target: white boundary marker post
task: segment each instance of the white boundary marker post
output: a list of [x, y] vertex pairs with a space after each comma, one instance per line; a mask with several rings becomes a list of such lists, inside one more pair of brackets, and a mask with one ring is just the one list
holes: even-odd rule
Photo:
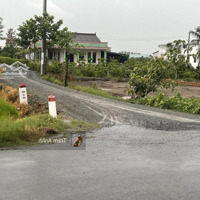
[[28, 100], [27, 95], [26, 85], [24, 84], [20, 84], [19, 87], [19, 92], [20, 100], [20, 104], [28, 104]]
[[49, 96], [48, 97], [48, 101], [49, 111], [49, 115], [55, 118], [57, 118], [57, 114], [56, 103], [55, 96], [51, 95]]

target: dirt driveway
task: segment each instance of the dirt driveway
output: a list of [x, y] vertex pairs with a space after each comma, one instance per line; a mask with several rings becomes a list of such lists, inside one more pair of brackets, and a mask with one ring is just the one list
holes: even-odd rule
[[[129, 85], [125, 82], [109, 81], [95, 80], [83, 81], [79, 80], [78, 82], [77, 80], [77, 84], [84, 86], [93, 86], [106, 91], [110, 93], [115, 96], [122, 97], [126, 97], [127, 95], [125, 92], [125, 90], [129, 88]], [[174, 92], [171, 91], [171, 89], [166, 89], [160, 90], [165, 94], [166, 94], [170, 96], [174, 96], [177, 92], [181, 93], [182, 96], [188, 98], [193, 96], [199, 99], [200, 99], [200, 87], [184, 86], [179, 86], [175, 88]], [[150, 96], [152, 96], [156, 95], [156, 93], [151, 93]]]

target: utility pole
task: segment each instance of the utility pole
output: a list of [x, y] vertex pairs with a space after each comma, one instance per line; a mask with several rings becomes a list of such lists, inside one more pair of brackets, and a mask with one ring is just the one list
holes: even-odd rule
[[[45, 60], [46, 54], [46, 34], [44, 29], [44, 35], [42, 39], [42, 44], [41, 59], [41, 75], [47, 74], [46, 73], [46, 58]], [[43, 0], [43, 13], [47, 11], [47, 0]]]

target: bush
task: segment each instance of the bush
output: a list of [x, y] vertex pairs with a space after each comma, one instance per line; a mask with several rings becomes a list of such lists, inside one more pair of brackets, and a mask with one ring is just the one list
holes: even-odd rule
[[62, 74], [64, 70], [63, 67], [63, 66], [60, 62], [56, 61], [54, 61], [52, 60], [49, 64], [48, 66], [47, 64], [47, 72], [57, 74]]
[[132, 99], [131, 102], [134, 103], [145, 105], [153, 107], [163, 108], [164, 109], [169, 109], [184, 112], [196, 114], [200, 114], [200, 100], [195, 99], [194, 97], [190, 98], [183, 98], [179, 93], [174, 97], [167, 97], [169, 96], [162, 94], [164, 93], [160, 93], [155, 97], [147, 97], [135, 99]]
[[195, 80], [196, 74], [195, 72], [188, 72], [190, 71], [183, 73], [183, 79], [186, 81], [191, 81]]
[[27, 65], [31, 70], [38, 71], [40, 70], [40, 63], [31, 62], [31, 61], [24, 59], [16, 59], [8, 57], [0, 57], [0, 63], [4, 64], [3, 63], [10, 65], [16, 62], [17, 61], [21, 62], [22, 63]]

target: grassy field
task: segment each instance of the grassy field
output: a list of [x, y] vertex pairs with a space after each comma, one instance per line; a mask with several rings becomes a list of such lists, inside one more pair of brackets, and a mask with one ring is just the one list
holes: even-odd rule
[[41, 114], [23, 118], [18, 118], [18, 113], [14, 107], [10, 104], [1, 99], [0, 100], [0, 147], [16, 146], [23, 145], [33, 144], [38, 141], [39, 138], [47, 136], [47, 131], [54, 131], [58, 132], [67, 131], [68, 129], [72, 129], [79, 132], [88, 130], [96, 127], [96, 124], [90, 124], [86, 122], [71, 119], [67, 124], [60, 116], [56, 119], [51, 117], [47, 114]]

